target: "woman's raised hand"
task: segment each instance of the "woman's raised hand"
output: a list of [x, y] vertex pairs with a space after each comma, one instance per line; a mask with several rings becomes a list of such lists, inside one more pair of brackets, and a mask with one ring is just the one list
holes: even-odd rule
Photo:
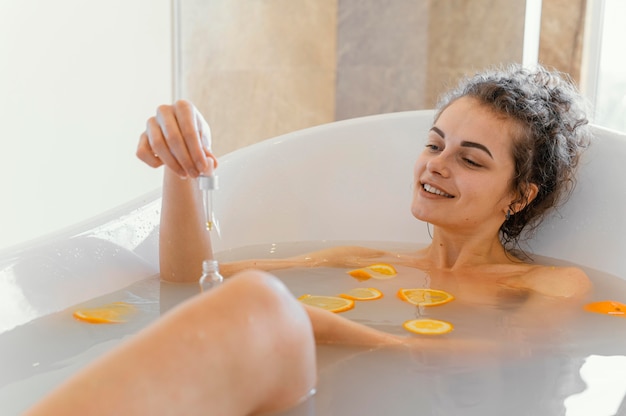
[[211, 134], [209, 126], [195, 106], [187, 100], [180, 100], [171, 105], [162, 105], [158, 107], [156, 115], [148, 119], [145, 132], [141, 134], [136, 153], [137, 157], [148, 165], [156, 168], [164, 164], [180, 177], [197, 177], [200, 173], [210, 172], [217, 164], [216, 160], [210, 150], [211, 146]]

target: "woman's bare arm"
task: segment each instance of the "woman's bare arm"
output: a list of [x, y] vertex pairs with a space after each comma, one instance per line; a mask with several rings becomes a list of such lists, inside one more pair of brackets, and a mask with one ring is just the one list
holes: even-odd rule
[[160, 273], [163, 280], [175, 282], [193, 282], [198, 280], [201, 274], [202, 261], [213, 257], [211, 242], [209, 232], [206, 231], [202, 197], [196, 180], [191, 178], [182, 179], [169, 169], [165, 169], [164, 176], [159, 243]]
[[201, 173], [212, 173], [216, 166], [216, 160], [210, 151], [211, 143], [210, 128], [193, 104], [184, 100], [180, 100], [172, 105], [163, 105], [158, 108], [155, 116], [148, 118], [145, 132], [141, 134], [136, 153], [138, 158], [153, 168], [165, 166], [164, 175], [160, 235], [160, 263], [161, 275], [164, 280], [179, 282], [189, 282], [197, 280], [200, 275], [202, 261], [212, 257], [210, 237], [206, 231], [201, 196], [196, 179]]
[[415, 259], [410, 255], [389, 252], [382, 250], [358, 246], [339, 246], [307, 253], [283, 259], [253, 259], [224, 263], [219, 267], [225, 277], [247, 269], [255, 269], [269, 271], [300, 267], [321, 267], [354, 268], [366, 267], [374, 263], [381, 262], [391, 263], [395, 265], [401, 265], [414, 266]]

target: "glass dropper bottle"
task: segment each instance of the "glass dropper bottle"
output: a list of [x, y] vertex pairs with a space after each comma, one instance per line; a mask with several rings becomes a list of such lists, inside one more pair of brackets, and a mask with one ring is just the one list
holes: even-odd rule
[[[202, 173], [198, 178], [198, 187], [202, 193], [203, 205], [205, 217], [205, 225], [207, 232], [211, 232], [215, 229], [219, 237], [220, 232], [218, 224], [214, 216], [212, 196], [213, 191], [218, 189], [218, 185], [217, 176], [214, 175], [214, 170], [216, 166], [216, 160], [210, 155], [211, 135], [210, 127], [206, 123], [202, 123], [201, 133], [201, 139], [205, 154], [214, 160], [209, 160], [210, 165], [207, 171]], [[199, 280], [200, 290], [207, 291], [219, 285], [223, 282], [223, 277], [219, 272], [219, 266], [217, 260], [211, 259], [203, 260], [202, 267], [202, 274]]]
[[203, 261], [202, 266], [202, 275], [200, 278], [199, 283], [201, 291], [207, 291], [215, 287], [220, 285], [223, 281], [223, 276], [220, 274], [219, 269], [218, 260], [208, 259]]

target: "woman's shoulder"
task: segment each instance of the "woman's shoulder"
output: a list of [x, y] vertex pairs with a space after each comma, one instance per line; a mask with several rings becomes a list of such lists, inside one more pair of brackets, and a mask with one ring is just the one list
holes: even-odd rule
[[526, 288], [542, 295], [554, 297], [566, 297], [568, 298], [580, 296], [588, 292], [591, 287], [591, 281], [585, 272], [580, 268], [571, 266], [563, 267], [539, 265], [528, 265], [525, 272], [520, 277], [520, 282]]

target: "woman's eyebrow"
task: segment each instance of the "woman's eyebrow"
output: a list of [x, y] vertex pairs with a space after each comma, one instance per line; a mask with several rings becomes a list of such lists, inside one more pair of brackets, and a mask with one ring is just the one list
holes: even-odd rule
[[440, 136], [440, 137], [445, 138], [445, 134], [442, 130], [435, 126], [432, 126], [430, 129], [430, 131], [433, 131]]
[[462, 141], [461, 144], [462, 147], [470, 147], [479, 149], [483, 151], [489, 155], [489, 157], [493, 159], [493, 157], [491, 153], [487, 147], [482, 144], [474, 142], [466, 141]]
[[[491, 153], [487, 147], [482, 144], [476, 142], [466, 141], [462, 141], [461, 144], [462, 147], [468, 147], [480, 149], [489, 155], [489, 157], [493, 159], [493, 157]], [[441, 137], [445, 139], [445, 134], [442, 130], [435, 126], [432, 126], [430, 130], [431, 131], [433, 131]]]

